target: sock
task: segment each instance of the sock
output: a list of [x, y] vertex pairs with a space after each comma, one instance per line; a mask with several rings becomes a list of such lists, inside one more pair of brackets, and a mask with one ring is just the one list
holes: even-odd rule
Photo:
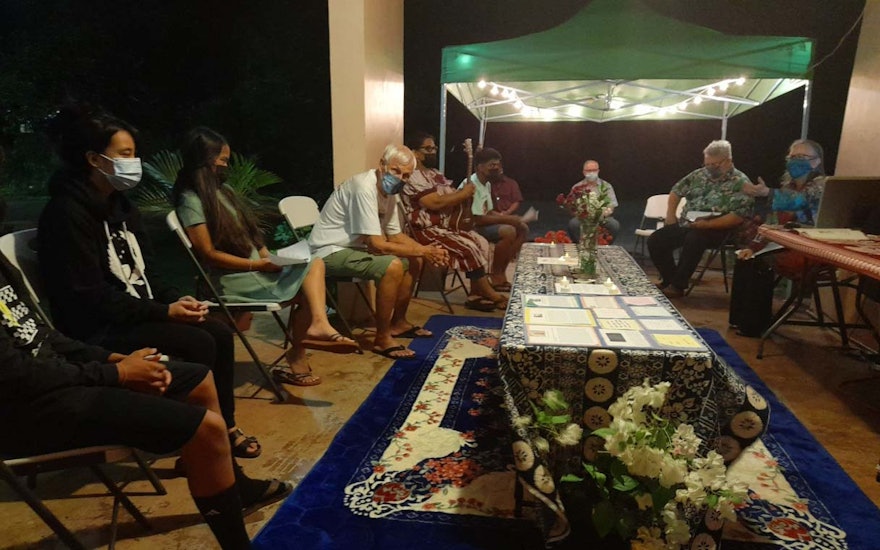
[[241, 501], [236, 484], [215, 495], [207, 497], [193, 497], [195, 503], [223, 550], [247, 550], [251, 549], [250, 541], [243, 522]]

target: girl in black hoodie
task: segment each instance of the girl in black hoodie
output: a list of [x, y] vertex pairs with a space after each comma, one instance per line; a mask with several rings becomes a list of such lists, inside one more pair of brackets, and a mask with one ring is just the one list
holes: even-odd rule
[[[141, 175], [140, 159], [136, 157], [135, 130], [130, 125], [103, 112], [81, 105], [71, 105], [62, 109], [49, 125], [49, 134], [64, 165], [50, 180], [50, 200], [41, 214], [38, 233], [40, 266], [55, 324], [60, 331], [85, 342], [126, 352], [146, 347], [156, 347], [166, 354], [209, 366], [213, 371], [221, 408], [235, 456], [250, 458], [259, 456], [261, 449], [255, 438], [245, 436], [235, 424], [233, 388], [234, 344], [231, 328], [206, 316], [207, 307], [190, 296], [183, 296], [149, 269], [151, 252], [139, 211], [121, 192], [137, 185]], [[285, 484], [274, 483], [266, 490], [273, 493]]]

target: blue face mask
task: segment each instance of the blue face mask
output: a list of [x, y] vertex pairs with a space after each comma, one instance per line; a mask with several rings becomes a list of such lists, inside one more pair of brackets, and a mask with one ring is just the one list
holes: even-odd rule
[[382, 181], [382, 188], [385, 194], [390, 195], [395, 195], [399, 193], [404, 185], [404, 182], [399, 178], [389, 172], [385, 172]]
[[810, 160], [804, 159], [791, 159], [787, 161], [786, 166], [787, 171], [792, 179], [797, 179], [810, 173], [813, 169], [810, 163]]

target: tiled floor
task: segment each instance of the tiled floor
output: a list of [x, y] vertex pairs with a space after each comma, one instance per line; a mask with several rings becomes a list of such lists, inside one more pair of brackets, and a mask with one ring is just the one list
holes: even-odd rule
[[[701, 285], [688, 297], [675, 302], [693, 326], [716, 328], [813, 433], [876, 504], [880, 504], [880, 485], [874, 481], [874, 470], [880, 451], [880, 377], [866, 364], [837, 351], [834, 333], [817, 328], [783, 328], [766, 347], [764, 360], [755, 359], [757, 340], [741, 337], [727, 327], [727, 298], [718, 272], [709, 272]], [[255, 399], [237, 399], [239, 425], [249, 433], [258, 436], [265, 450], [260, 458], [243, 462], [250, 475], [283, 477], [297, 483], [319, 459], [333, 437], [391, 365], [391, 361], [371, 353], [355, 356], [338, 356], [317, 352], [310, 357], [315, 370], [325, 381], [317, 387], [290, 387], [293, 398], [287, 403], [275, 405], [264, 391]], [[153, 524], [156, 532], [149, 534], [132, 521], [123, 511], [119, 548], [215, 548], [215, 543], [188, 496], [184, 479], [167, 478], [168, 496], [138, 496], [133, 499]], [[40, 477], [39, 491], [50, 507], [92, 548], [107, 543], [110, 498], [81, 498], [99, 491], [88, 471]], [[4, 548], [60, 548], [45, 525], [3, 485], [0, 489], [0, 546]], [[411, 306], [411, 320], [422, 325], [431, 315], [447, 313], [427, 292]], [[253, 332], [266, 357], [277, 353], [270, 340], [278, 331], [270, 319], [260, 319]], [[241, 395], [250, 395], [258, 378], [240, 348]], [[277, 504], [246, 518], [249, 531], [254, 535], [275, 511]], [[157, 461], [158, 473], [168, 476], [174, 459], [167, 458]], [[136, 477], [130, 467], [116, 467], [111, 473], [118, 478]], [[142, 481], [130, 483], [129, 490], [145, 492], [148, 486]], [[470, 315], [475, 313], [458, 305], [455, 312]], [[451, 296], [454, 302], [462, 303], [463, 294]]]

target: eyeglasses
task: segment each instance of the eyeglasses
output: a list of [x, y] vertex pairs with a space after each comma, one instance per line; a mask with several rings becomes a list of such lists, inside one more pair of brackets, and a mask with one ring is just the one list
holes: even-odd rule
[[710, 163], [705, 163], [705, 161], [703, 167], [708, 168], [718, 168], [722, 166], [728, 159], [723, 159], [716, 162]]
[[421, 147], [417, 149], [428, 153], [433, 153], [438, 151], [438, 147], [434, 146], [427, 146], [425, 147]]
[[814, 160], [818, 158], [817, 156], [806, 155], [804, 154], [798, 154], [794, 155], [787, 155], [784, 160]]

